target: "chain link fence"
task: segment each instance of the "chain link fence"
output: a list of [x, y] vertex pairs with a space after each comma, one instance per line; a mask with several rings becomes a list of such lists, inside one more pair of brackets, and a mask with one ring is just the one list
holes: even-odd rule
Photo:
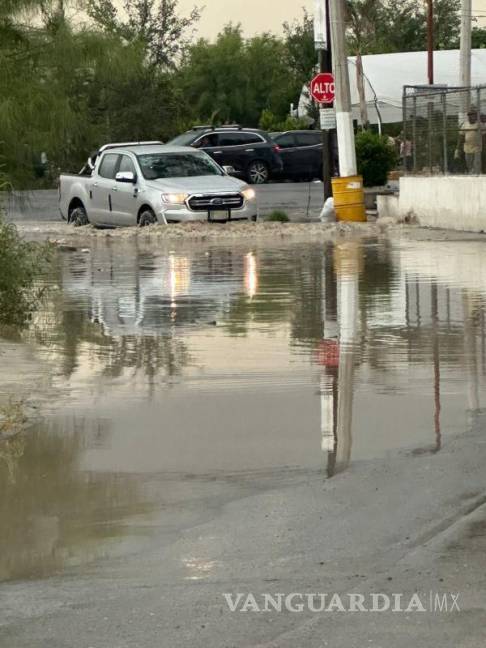
[[400, 155], [405, 173], [425, 175], [450, 174], [478, 174], [486, 173], [486, 86], [481, 86], [466, 88], [455, 88], [435, 86], [405, 86], [403, 97], [403, 129], [400, 142]]

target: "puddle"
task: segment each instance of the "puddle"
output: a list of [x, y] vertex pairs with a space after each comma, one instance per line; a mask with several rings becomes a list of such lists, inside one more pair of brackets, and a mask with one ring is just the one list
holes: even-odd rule
[[[4, 396], [30, 376], [29, 390], [49, 393], [46, 417], [23, 435], [0, 446], [0, 518], [3, 531], [0, 543], [0, 579], [38, 577], [132, 550], [156, 531], [168, 535], [206, 515], [226, 499], [292, 474], [317, 472], [327, 479], [363, 460], [382, 459], [399, 451], [414, 456], [439, 452], [452, 434], [466, 434], [471, 418], [484, 406], [486, 266], [485, 244], [479, 242], [411, 241], [265, 246], [252, 243], [166, 247], [134, 240], [94, 240], [87, 250], [60, 250], [57, 278], [23, 343], [0, 340], [0, 353], [8, 353], [9, 366], [0, 372], [0, 390]], [[210, 566], [196, 567], [189, 561], [195, 579], [203, 578]]]

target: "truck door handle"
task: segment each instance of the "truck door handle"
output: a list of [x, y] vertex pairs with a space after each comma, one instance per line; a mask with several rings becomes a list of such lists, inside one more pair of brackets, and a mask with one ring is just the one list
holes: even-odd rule
[[94, 188], [98, 187], [98, 183], [93, 183], [92, 187]]
[[117, 192], [118, 190], [119, 189], [115, 186], [110, 189], [114, 192]]

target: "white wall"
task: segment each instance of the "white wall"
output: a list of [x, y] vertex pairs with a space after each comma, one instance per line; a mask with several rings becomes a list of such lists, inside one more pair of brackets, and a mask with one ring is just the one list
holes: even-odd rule
[[401, 218], [412, 213], [417, 219], [418, 223], [422, 226], [476, 232], [486, 231], [486, 176], [450, 176], [418, 177], [410, 176], [401, 178], [400, 183], [399, 211]]

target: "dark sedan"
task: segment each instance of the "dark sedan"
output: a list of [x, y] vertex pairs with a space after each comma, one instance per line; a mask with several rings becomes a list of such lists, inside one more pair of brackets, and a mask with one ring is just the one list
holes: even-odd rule
[[321, 131], [316, 131], [309, 130], [305, 131], [291, 131], [279, 133], [271, 133], [270, 135], [274, 142], [278, 145], [280, 154], [284, 165], [281, 177], [286, 179], [303, 180], [321, 179], [323, 174], [323, 156], [322, 135]]

